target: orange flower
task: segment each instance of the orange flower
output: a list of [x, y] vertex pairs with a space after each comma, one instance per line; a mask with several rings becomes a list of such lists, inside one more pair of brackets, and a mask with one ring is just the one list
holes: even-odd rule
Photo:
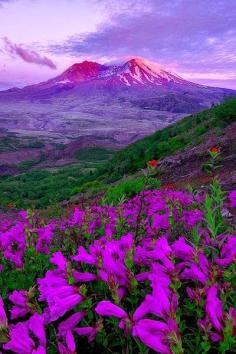
[[220, 153], [220, 148], [218, 147], [212, 147], [210, 150], [211, 153], [217, 153], [215, 154]]
[[173, 183], [168, 183], [162, 187], [164, 187], [164, 189], [169, 190], [175, 190], [176, 189], [176, 185]]
[[156, 168], [158, 165], [158, 161], [156, 160], [151, 160], [147, 162], [148, 167]]
[[8, 203], [7, 207], [9, 208], [7, 209], [11, 209], [15, 207], [15, 204], [13, 202], [9, 202], [11, 203]]

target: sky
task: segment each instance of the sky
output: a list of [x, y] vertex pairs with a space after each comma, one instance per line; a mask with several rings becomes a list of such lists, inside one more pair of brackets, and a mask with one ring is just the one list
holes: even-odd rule
[[21, 87], [25, 85], [40, 82], [56, 76], [74, 63], [86, 60], [96, 61], [101, 63], [122, 62], [132, 57], [143, 57], [156, 62], [186, 79], [206, 85], [232, 88], [236, 89], [236, 0], [0, 0], [0, 90], [15, 86]]

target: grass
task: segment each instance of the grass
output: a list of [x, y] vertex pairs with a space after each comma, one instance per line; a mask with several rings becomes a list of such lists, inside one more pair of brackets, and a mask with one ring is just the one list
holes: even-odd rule
[[80, 161], [88, 162], [105, 161], [110, 159], [113, 153], [113, 152], [105, 148], [101, 147], [87, 147], [85, 148], [79, 149], [79, 150], [76, 154], [76, 158]]
[[49, 205], [57, 203], [70, 198], [72, 194], [72, 190], [89, 179], [89, 175], [84, 175], [78, 167], [66, 167], [54, 173], [42, 170], [35, 170], [15, 177], [1, 178], [0, 181], [0, 193], [1, 197], [0, 204], [2, 206], [6, 206], [10, 203], [14, 203], [17, 208], [28, 208], [30, 207], [43, 208]]

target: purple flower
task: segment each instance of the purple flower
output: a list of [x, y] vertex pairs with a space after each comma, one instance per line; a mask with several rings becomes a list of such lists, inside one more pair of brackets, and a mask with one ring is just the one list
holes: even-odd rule
[[59, 329], [58, 333], [60, 336], [64, 336], [65, 335], [67, 331], [74, 329], [77, 324], [81, 321], [86, 314], [85, 310], [80, 312], [77, 312], [72, 315], [68, 318], [59, 324], [58, 330]]
[[92, 255], [87, 252], [83, 246], [81, 246], [78, 248], [77, 255], [72, 257], [72, 258], [74, 261], [83, 263], [92, 265], [96, 265], [97, 261], [97, 259], [95, 255]]
[[204, 285], [207, 283], [208, 279], [207, 275], [201, 270], [199, 266], [198, 267], [195, 263], [191, 263], [188, 268], [186, 267], [182, 273], [180, 275], [180, 279], [183, 280], [196, 280], [200, 282]]
[[74, 353], [76, 349], [75, 338], [74, 340], [73, 329], [74, 331], [76, 325], [82, 320], [86, 313], [84, 311], [82, 312], [78, 312], [72, 315], [66, 320], [60, 323], [58, 329], [58, 336], [62, 338], [66, 344], [69, 353]]
[[127, 313], [122, 309], [118, 306], [109, 301], [103, 301], [99, 302], [95, 309], [95, 310], [99, 315], [106, 316], [113, 316], [117, 318], [123, 319], [128, 317]]
[[54, 223], [50, 223], [50, 224], [38, 229], [37, 231], [38, 235], [37, 241], [36, 244], [36, 251], [39, 252], [46, 254], [48, 254], [55, 227]]
[[[44, 320], [42, 316], [35, 313], [29, 320], [30, 321], [22, 322], [18, 323], [15, 325], [10, 326], [10, 339], [8, 343], [3, 346], [4, 349], [13, 351], [14, 353], [23, 354], [31, 354], [35, 353], [40, 354], [46, 354], [46, 336], [44, 326]], [[37, 340], [35, 343], [31, 336], [31, 332]]]
[[95, 274], [88, 272], [82, 272], [74, 271], [73, 273], [73, 277], [76, 282], [89, 282], [97, 280], [97, 276]]
[[187, 287], [186, 290], [188, 297], [192, 300], [196, 301], [198, 304], [202, 300], [202, 296], [201, 289], [199, 288], [193, 289], [189, 287]]
[[61, 272], [66, 272], [67, 270], [67, 261], [65, 257], [63, 255], [61, 251], [57, 251], [59, 252], [54, 253], [50, 259], [50, 262], [55, 265], [57, 266], [58, 270], [63, 271]]
[[29, 311], [30, 313], [30, 309], [28, 305], [28, 300], [29, 302], [28, 296], [28, 292], [24, 290], [15, 291], [9, 296], [9, 299], [14, 305], [12, 309], [10, 310], [11, 314], [11, 319], [13, 320], [20, 317], [25, 316]]
[[74, 349], [73, 351], [69, 350], [69, 348], [65, 346], [65, 345], [60, 342], [58, 342], [58, 350], [59, 354], [75, 354], [75, 353]]
[[118, 246], [120, 250], [121, 251], [125, 253], [130, 250], [133, 246], [134, 240], [134, 236], [131, 232], [127, 234], [122, 236], [119, 240], [118, 242]]
[[195, 251], [193, 247], [188, 244], [186, 242], [184, 237], [180, 237], [179, 239], [172, 244], [172, 249], [174, 253], [175, 257], [179, 258], [185, 261], [191, 260], [193, 258], [194, 254]]
[[167, 197], [174, 202], [178, 202], [183, 206], [188, 206], [192, 204], [194, 199], [192, 195], [188, 193], [180, 191], [167, 191], [166, 194]]
[[221, 331], [223, 327], [222, 323], [223, 319], [223, 305], [221, 301], [217, 296], [217, 292], [218, 292], [216, 285], [212, 285], [207, 291], [207, 297], [205, 310], [213, 326], [216, 330], [220, 332]]
[[171, 353], [170, 347], [167, 340], [168, 336], [167, 336], [170, 331], [170, 330], [167, 324], [163, 322], [149, 319], [143, 319], [139, 321], [133, 326], [132, 333], [133, 336], [137, 336], [144, 344], [158, 353], [169, 354]]
[[230, 205], [232, 208], [236, 208], [236, 190], [235, 190], [231, 192], [230, 191], [229, 196]]
[[162, 265], [158, 263], [153, 263], [152, 268], [151, 274], [149, 275], [149, 279], [151, 283], [151, 286], [153, 291], [153, 295], [156, 296], [157, 296], [158, 292], [160, 287], [165, 288], [166, 292], [170, 292], [169, 287], [171, 283], [171, 279], [169, 273], [169, 269]]
[[44, 318], [43, 316], [38, 314], [35, 314], [31, 316], [28, 322], [28, 326], [31, 331], [34, 335], [39, 340], [40, 346], [45, 347], [46, 347], [46, 335], [44, 325]]
[[198, 251], [198, 259], [196, 260], [197, 264], [194, 261], [190, 262], [184, 262], [177, 265], [175, 268], [179, 270], [184, 269], [180, 275], [181, 276], [179, 276], [181, 280], [196, 280], [200, 282], [204, 285], [207, 283], [209, 275], [209, 263], [206, 257], [202, 251]]
[[75, 332], [80, 336], [86, 336], [88, 338], [88, 342], [92, 342], [95, 338], [97, 333], [97, 328], [93, 327], [83, 327], [79, 328], [75, 328]]
[[172, 271], [174, 270], [174, 266], [172, 262], [169, 257], [170, 257], [172, 251], [171, 248], [168, 243], [167, 238], [166, 236], [161, 236], [155, 243], [151, 242], [150, 242], [144, 247], [137, 246], [136, 251], [134, 258], [135, 263], [152, 266], [154, 260], [158, 260], [162, 262], [163, 264], [168, 270]]
[[202, 221], [204, 216], [203, 212], [202, 212], [199, 210], [184, 210], [183, 213], [183, 217], [182, 219], [187, 227], [192, 228], [198, 223]]
[[149, 280], [149, 279], [151, 272], [144, 272], [140, 273], [135, 276], [135, 279], [139, 282], [143, 282], [147, 280]]
[[214, 342], [218, 342], [222, 340], [223, 338], [222, 334], [218, 333], [212, 331], [212, 326], [208, 316], [205, 316], [205, 318], [199, 319], [197, 322], [198, 325], [200, 329], [202, 329], [205, 333], [205, 334], [209, 336], [210, 340]]
[[170, 310], [170, 303], [167, 295], [166, 294], [163, 290], [163, 289], [159, 291], [160, 299], [154, 297], [154, 296], [150, 295], [146, 295], [145, 299], [144, 300], [134, 313], [133, 318], [135, 321], [140, 319], [144, 317], [148, 314], [153, 314], [159, 317], [164, 318], [169, 314]]
[[19, 216], [23, 219], [27, 219], [28, 217], [28, 212], [24, 210], [20, 210], [19, 212]]
[[235, 262], [236, 258], [236, 237], [234, 236], [226, 236], [225, 238], [226, 240], [221, 249], [221, 258], [216, 258], [215, 261], [218, 264], [222, 266], [228, 266], [234, 262]]
[[74, 213], [72, 219], [71, 225], [73, 226], [78, 225], [76, 226], [81, 226], [83, 221], [84, 215], [85, 214], [84, 211], [80, 210], [79, 208], [75, 208], [74, 211]]
[[152, 226], [155, 231], [157, 231], [161, 229], [168, 229], [170, 225], [169, 222], [169, 214], [165, 213], [167, 214], [155, 214], [151, 217], [153, 217], [153, 221]]
[[101, 278], [105, 281], [109, 280], [109, 278], [112, 278], [114, 282], [122, 286], [128, 286], [129, 284], [128, 274], [127, 269], [124, 263], [126, 252], [122, 251], [121, 251], [119, 243], [119, 241], [110, 241], [102, 252], [102, 270], [98, 272]]
[[21, 268], [23, 265], [23, 259], [26, 248], [26, 243], [24, 229], [24, 224], [22, 223], [17, 223], [16, 225], [12, 227], [4, 233], [1, 234], [0, 242], [3, 253], [5, 259], [7, 259], [13, 263], [14, 263], [17, 268]]
[[39, 288], [40, 294], [39, 301], [47, 301], [48, 307], [45, 311], [45, 315], [47, 319], [47, 322], [54, 321], [65, 314], [68, 311], [72, 309], [77, 305], [82, 302], [83, 298], [80, 294], [78, 288], [75, 286], [70, 286], [65, 278], [62, 275], [56, 274], [52, 271], [48, 271], [44, 279], [38, 279]]
[[8, 343], [3, 346], [4, 349], [13, 351], [14, 353], [25, 354], [32, 354], [32, 352], [35, 346], [33, 339], [30, 337], [29, 330], [27, 322], [21, 322], [19, 323], [11, 326], [10, 329], [10, 339]]

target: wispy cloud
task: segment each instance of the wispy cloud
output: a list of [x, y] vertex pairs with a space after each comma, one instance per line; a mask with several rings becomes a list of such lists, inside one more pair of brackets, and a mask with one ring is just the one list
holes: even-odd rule
[[[102, 57], [116, 57], [137, 55], [160, 61], [161, 64], [173, 66], [179, 71], [194, 72], [224, 72], [236, 70], [236, 0], [199, 0], [195, 1], [183, 0], [154, 0], [138, 1], [134, 12], [129, 11], [128, 4], [132, 5], [134, 0], [126, 0], [126, 11], [112, 13], [110, 20], [98, 27], [96, 32], [71, 36], [68, 40], [61, 44], [52, 45], [49, 50], [55, 53], [65, 53], [75, 55]], [[96, 0], [103, 3], [110, 3], [110, 0]], [[123, 0], [118, 0], [119, 4], [124, 4]]]
[[9, 54], [20, 58], [24, 61], [28, 63], [31, 63], [43, 66], [46, 66], [52, 69], [56, 69], [56, 64], [49, 58], [45, 56], [41, 55], [35, 51], [24, 48], [22, 45], [16, 44], [12, 42], [6, 37], [3, 38], [3, 39], [5, 46], [5, 51]]

